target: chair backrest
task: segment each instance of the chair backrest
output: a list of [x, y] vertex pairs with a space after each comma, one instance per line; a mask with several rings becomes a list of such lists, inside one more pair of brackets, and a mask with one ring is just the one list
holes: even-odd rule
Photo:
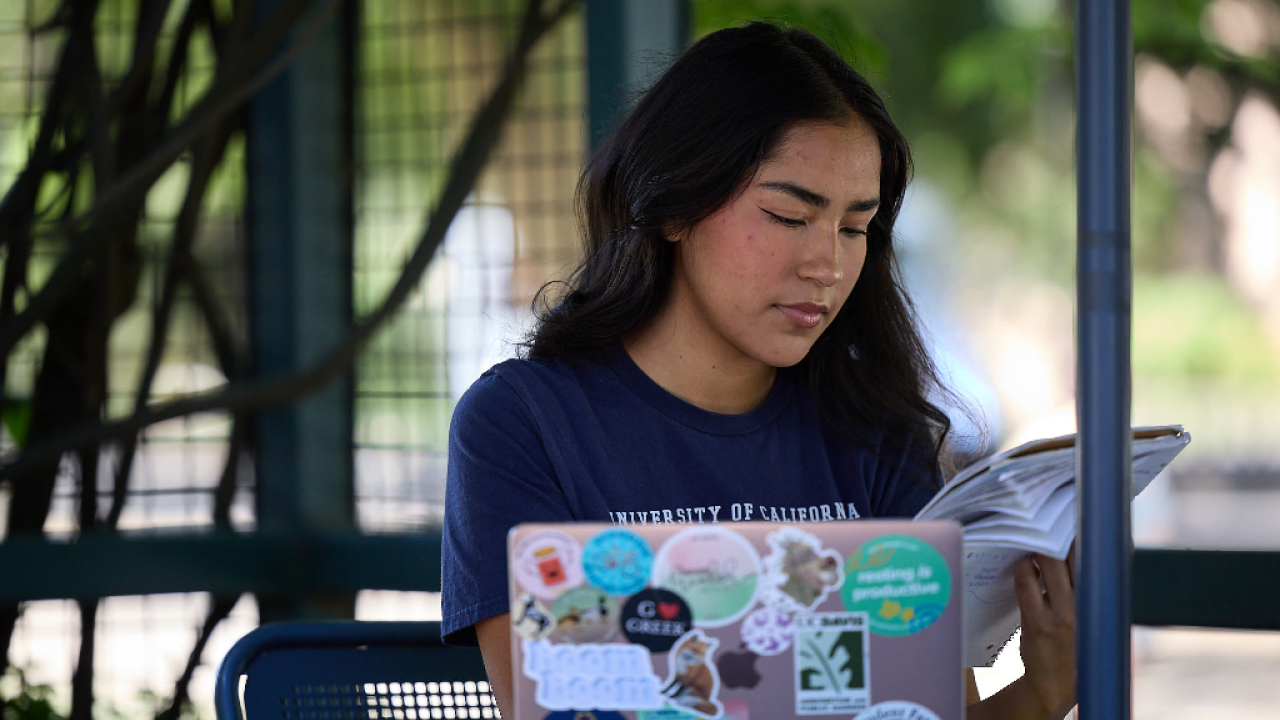
[[499, 717], [478, 649], [442, 645], [437, 622], [300, 621], [269, 624], [252, 631], [237, 642], [223, 660], [216, 674], [215, 701], [218, 720], [455, 720]]

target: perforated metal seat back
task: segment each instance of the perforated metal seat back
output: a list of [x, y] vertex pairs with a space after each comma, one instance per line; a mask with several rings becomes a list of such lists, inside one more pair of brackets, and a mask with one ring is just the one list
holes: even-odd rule
[[[435, 720], [500, 718], [478, 649], [442, 646], [437, 623], [297, 622], [260, 628], [239, 641], [219, 671], [219, 696], [219, 716], [219, 720]], [[232, 699], [243, 676], [242, 715], [229, 710], [238, 704]]]
[[368, 648], [310, 648], [267, 651], [251, 664], [245, 685], [244, 702], [246, 720], [426, 720], [498, 717], [478, 652], [457, 648], [410, 648], [376, 647]]

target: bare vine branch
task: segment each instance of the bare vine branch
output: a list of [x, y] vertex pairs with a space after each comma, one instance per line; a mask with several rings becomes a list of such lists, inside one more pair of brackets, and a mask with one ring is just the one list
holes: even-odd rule
[[81, 426], [58, 438], [30, 446], [10, 464], [0, 468], [0, 479], [16, 478], [28, 468], [82, 445], [133, 435], [150, 424], [197, 413], [220, 410], [241, 411], [288, 403], [318, 390], [350, 368], [362, 347], [387, 319], [396, 313], [420, 281], [447, 229], [478, 178], [499, 139], [506, 115], [512, 106], [534, 44], [576, 6], [576, 0], [561, 0], [548, 15], [540, 13], [540, 0], [531, 0], [515, 45], [498, 84], [476, 114], [464, 142], [450, 166], [449, 179], [417, 245], [382, 304], [359, 323], [348, 336], [323, 359], [298, 373], [235, 383], [207, 393], [189, 396], [145, 410], [115, 423]]

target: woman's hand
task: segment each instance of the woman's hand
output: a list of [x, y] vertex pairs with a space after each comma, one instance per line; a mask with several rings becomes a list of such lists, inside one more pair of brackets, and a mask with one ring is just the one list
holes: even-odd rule
[[[1019, 561], [1013, 568], [1015, 588], [1021, 613], [1022, 625], [1020, 651], [1025, 674], [988, 699], [970, 705], [967, 711], [968, 720], [1061, 720], [1075, 703], [1076, 688], [1074, 572], [1071, 562], [1035, 555]], [[967, 694], [971, 703], [976, 699], [976, 687], [970, 687]]]
[[1022, 621], [1020, 652], [1025, 670], [1024, 679], [1031, 696], [1044, 713], [1043, 717], [1062, 718], [1075, 703], [1076, 689], [1075, 627], [1076, 623], [1074, 581], [1074, 574], [1069, 553], [1067, 562], [1040, 555], [1022, 559], [1014, 566], [1014, 580]]

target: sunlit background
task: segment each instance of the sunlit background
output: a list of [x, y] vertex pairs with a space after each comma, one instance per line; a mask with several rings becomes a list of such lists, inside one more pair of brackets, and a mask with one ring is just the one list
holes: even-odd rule
[[[973, 413], [956, 413], [957, 449], [969, 455], [1074, 430], [1074, 306], [1075, 198], [1071, 3], [1058, 0], [693, 0], [694, 35], [762, 16], [805, 26], [834, 43], [879, 89], [913, 147], [917, 171], [900, 224], [903, 266], [938, 362]], [[1134, 503], [1134, 534], [1139, 546], [1280, 550], [1280, 231], [1280, 5], [1273, 0], [1134, 0], [1133, 417], [1135, 424], [1182, 424], [1195, 439], [1175, 465]], [[365, 531], [431, 531], [441, 524], [446, 433], [453, 403], [483, 368], [514, 353], [536, 290], [571, 267], [579, 246], [571, 207], [574, 184], [585, 153], [586, 57], [582, 17], [573, 16], [541, 44], [505, 138], [409, 306], [373, 341], [356, 369], [355, 471], [357, 521]], [[514, 0], [363, 0], [357, 77], [354, 311], [358, 317], [378, 305], [410, 252], [471, 114], [499, 72], [521, 5]], [[1134, 640], [1135, 718], [1280, 718], [1280, 634], [1138, 628]], [[211, 598], [192, 594], [106, 599], [98, 616], [98, 716], [149, 718], [181, 672]], [[227, 416], [212, 413], [148, 430], [134, 468], [133, 494], [120, 527], [143, 529], [206, 525], [227, 439]], [[0, 187], [7, 187], [24, 162], [60, 37], [33, 32], [56, 4], [46, 0], [0, 0]], [[23, 674], [4, 677], [0, 695], [13, 698], [23, 683], [47, 687], [53, 709], [65, 714], [79, 640], [79, 616], [71, 601], [27, 602], [9, 656]], [[228, 314], [243, 326], [244, 149], [234, 148], [221, 168], [203, 220], [199, 250]], [[192, 320], [178, 324], [152, 396], [163, 397], [224, 384], [202, 325]], [[129, 413], [163, 258], [149, 257], [138, 304], [112, 337], [112, 390]], [[231, 643], [257, 624], [257, 608], [247, 595], [212, 636], [192, 682], [193, 715], [212, 719], [212, 672]], [[364, 592], [356, 603], [358, 619], [437, 618], [439, 600], [432, 594]], [[125, 56], [136, 0], [104, 0], [100, 24], [106, 73]], [[148, 199], [145, 226], [162, 233], [181, 200], [161, 182]], [[75, 532], [74, 487], [66, 477], [45, 531], [66, 536]], [[6, 397], [29, 397], [36, 367], [15, 352], [7, 375]], [[254, 528], [252, 486], [245, 486], [231, 509], [235, 528]], [[987, 691], [1018, 671], [1015, 652], [980, 679]]]

